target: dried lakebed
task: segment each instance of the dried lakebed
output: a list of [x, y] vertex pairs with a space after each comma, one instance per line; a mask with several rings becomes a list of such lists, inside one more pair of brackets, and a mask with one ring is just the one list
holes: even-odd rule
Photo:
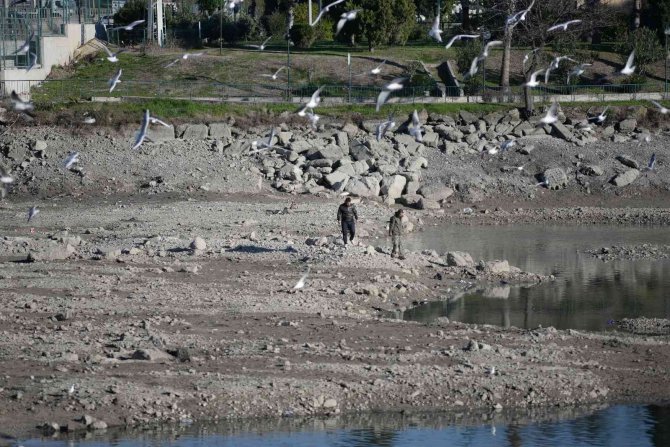
[[[74, 251], [62, 260], [2, 263], [0, 282], [4, 311], [0, 317], [0, 427], [17, 436], [47, 422], [72, 430], [118, 425], [225, 418], [323, 415], [373, 410], [448, 409], [492, 411], [514, 407], [572, 406], [590, 403], [647, 402], [668, 399], [667, 373], [670, 362], [668, 336], [586, 332], [549, 328], [519, 329], [441, 321], [425, 324], [379, 318], [379, 309], [408, 306], [416, 297], [437, 301], [447, 287], [457, 290], [465, 279], [456, 273], [435, 280], [436, 273], [449, 271], [432, 254], [410, 253], [402, 264], [388, 257], [389, 240], [375, 238], [389, 217], [389, 208], [375, 202], [361, 203], [363, 245], [344, 250], [335, 243], [337, 228], [333, 221], [337, 199], [298, 200], [287, 213], [282, 212], [289, 204], [284, 195], [183, 200], [112, 198], [95, 201], [60, 200], [42, 209], [34, 231], [20, 221], [27, 203], [9, 202], [0, 211], [3, 256], [24, 260], [28, 252], [43, 253], [70, 245]], [[295, 293], [291, 289], [309, 263], [313, 270], [306, 289]], [[499, 282], [502, 276], [474, 270], [477, 281]], [[326, 236], [325, 244], [307, 245], [305, 241]], [[206, 243], [189, 248], [197, 236]]]

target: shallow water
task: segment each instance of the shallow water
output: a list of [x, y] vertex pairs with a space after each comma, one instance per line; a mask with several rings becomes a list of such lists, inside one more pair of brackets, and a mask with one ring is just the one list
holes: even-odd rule
[[100, 434], [90, 438], [48, 439], [32, 439], [23, 443], [24, 447], [99, 446], [139, 447], [144, 446], [225, 446], [248, 447], [273, 446], [299, 447], [318, 446], [347, 447], [464, 446], [472, 447], [495, 446], [505, 447], [534, 446], [555, 446], [666, 447], [670, 445], [670, 406], [616, 406], [592, 412], [586, 412], [573, 409], [554, 414], [502, 414], [466, 415], [424, 414], [402, 415], [397, 414], [352, 416], [330, 419], [287, 419], [256, 421], [233, 425], [178, 427], [164, 427], [151, 431]]
[[556, 275], [556, 282], [529, 287], [512, 287], [502, 285], [485, 289], [474, 289], [460, 296], [454, 297], [445, 292], [445, 300], [426, 304], [404, 312], [400, 317], [407, 319], [425, 321], [444, 316], [456, 321], [532, 328], [541, 325], [563, 329], [606, 330], [608, 320], [640, 316], [670, 318], [670, 259], [602, 262], [584, 251], [613, 245], [670, 244], [670, 229], [661, 227], [581, 226], [518, 225], [510, 226], [453, 226], [431, 227], [408, 238], [405, 245], [410, 250], [435, 250], [441, 254], [447, 251], [467, 251], [477, 260], [507, 259], [513, 265], [530, 272]]

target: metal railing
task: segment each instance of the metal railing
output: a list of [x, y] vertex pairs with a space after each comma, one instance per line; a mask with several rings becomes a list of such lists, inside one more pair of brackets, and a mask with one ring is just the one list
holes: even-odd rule
[[[289, 87], [285, 84], [242, 84], [211, 81], [149, 81], [125, 80], [110, 94], [107, 79], [64, 79], [39, 81], [19, 80], [0, 82], [0, 96], [7, 96], [14, 90], [21, 94], [28, 95], [37, 103], [56, 103], [109, 99], [116, 100], [149, 99], [162, 99], [216, 101], [288, 102], [300, 102], [308, 99], [319, 86], [308, 84]], [[438, 87], [434, 85], [423, 86], [409, 86], [391, 95], [389, 102], [422, 103], [468, 102], [522, 104], [524, 100], [523, 87], [488, 87], [470, 91], [457, 87]], [[662, 94], [657, 86], [632, 85], [596, 85], [550, 86], [532, 89], [532, 95], [537, 100], [549, 101], [553, 99], [570, 102], [655, 98]], [[323, 86], [321, 96], [324, 103], [375, 103], [381, 87], [369, 85], [328, 84]]]

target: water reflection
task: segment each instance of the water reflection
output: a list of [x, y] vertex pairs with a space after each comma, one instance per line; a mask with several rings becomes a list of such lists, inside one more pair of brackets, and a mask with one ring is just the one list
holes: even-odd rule
[[607, 320], [641, 316], [666, 318], [670, 316], [670, 296], [664, 292], [670, 287], [670, 260], [615, 261], [604, 263], [583, 251], [613, 245], [668, 244], [670, 240], [667, 229], [659, 227], [559, 226], [519, 225], [511, 227], [488, 227], [466, 226], [434, 227], [413, 236], [406, 244], [410, 249], [419, 250], [429, 247], [441, 253], [452, 250], [469, 251], [475, 259], [504, 259], [526, 271], [557, 275], [557, 282], [530, 287], [490, 287], [485, 289], [473, 290], [440, 303], [431, 303], [404, 313], [404, 318], [427, 321], [443, 315], [458, 321], [530, 328], [538, 325], [591, 330], [605, 330]]
[[670, 445], [670, 406], [617, 406], [598, 410], [574, 409], [555, 410], [549, 413], [545, 410], [513, 413], [462, 414], [428, 413], [406, 414], [372, 414], [345, 416], [327, 419], [279, 419], [187, 427], [159, 427], [154, 430], [119, 432], [89, 439], [50, 440], [38, 439], [25, 442], [25, 447], [38, 447], [85, 446], [90, 447], [117, 446], [132, 447], [155, 446], [225, 446], [248, 447], [273, 446], [393, 447], [446, 445], [475, 447], [486, 446], [516, 447], [527, 446], [615, 446], [665, 447]]

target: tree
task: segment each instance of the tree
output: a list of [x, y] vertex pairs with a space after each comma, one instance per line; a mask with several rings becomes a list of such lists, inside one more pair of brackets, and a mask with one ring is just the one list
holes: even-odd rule
[[415, 23], [416, 10], [414, 4], [411, 0], [357, 0], [351, 3], [362, 9], [355, 24], [357, 28], [355, 32], [366, 37], [370, 51], [380, 45], [391, 43], [404, 44], [409, 36]]
[[197, 0], [197, 3], [201, 12], [205, 12], [208, 16], [214, 12], [214, 11], [218, 10], [221, 5], [221, 0]]
[[147, 14], [147, 3], [142, 0], [129, 0], [124, 5], [114, 16], [114, 24], [128, 24], [133, 22], [133, 21], [145, 19]]
[[635, 49], [635, 55], [634, 64], [636, 67], [636, 73], [640, 75], [644, 75], [647, 67], [651, 64], [664, 58], [665, 57], [664, 50], [657, 37], [655, 32], [649, 28], [645, 27], [641, 27], [627, 33], [625, 41], [617, 47], [623, 63], [625, 63], [631, 51]]

